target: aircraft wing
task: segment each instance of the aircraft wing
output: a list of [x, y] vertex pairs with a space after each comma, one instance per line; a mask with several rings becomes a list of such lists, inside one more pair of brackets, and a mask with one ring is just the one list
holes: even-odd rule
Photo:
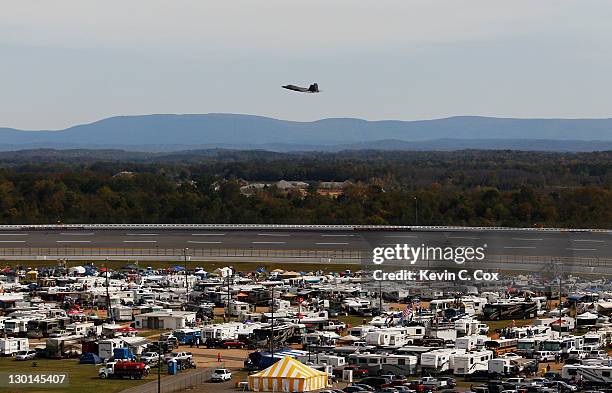
[[285, 85], [281, 87], [290, 90], [301, 92], [307, 92], [308, 90], [308, 88], [301, 87], [293, 85]]

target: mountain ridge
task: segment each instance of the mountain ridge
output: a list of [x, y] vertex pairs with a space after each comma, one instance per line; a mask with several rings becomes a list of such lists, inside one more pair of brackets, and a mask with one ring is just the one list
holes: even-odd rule
[[439, 119], [407, 121], [397, 120], [367, 120], [355, 118], [329, 118], [312, 121], [294, 121], [254, 115], [218, 113], [202, 114], [159, 114], [110, 117], [86, 124], [81, 124], [58, 130], [27, 131], [13, 128], [0, 128], [0, 150], [43, 147], [64, 148], [83, 148], [167, 146], [182, 150], [186, 147], [224, 147], [251, 148], [248, 146], [283, 145], [292, 150], [299, 150], [299, 146], [316, 146], [325, 150], [329, 148], [337, 149], [343, 146], [362, 145], [364, 149], [383, 141], [418, 142], [446, 141], [444, 149], [478, 148], [483, 145], [483, 141], [500, 141], [500, 143], [486, 142], [487, 148], [504, 148], [504, 146], [521, 145], [520, 140], [558, 141], [562, 150], [570, 150], [573, 141], [583, 141], [581, 149], [608, 150], [612, 140], [612, 118], [592, 119], [523, 119], [476, 116], [456, 116]]

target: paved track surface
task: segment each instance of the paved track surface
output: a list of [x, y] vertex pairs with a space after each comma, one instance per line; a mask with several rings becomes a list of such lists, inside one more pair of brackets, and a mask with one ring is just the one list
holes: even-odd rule
[[612, 234], [607, 232], [537, 231], [501, 231], [473, 230], [401, 231], [301, 230], [179, 230], [160, 229], [75, 230], [58, 229], [54, 230], [18, 231], [5, 230], [0, 232], [0, 252], [4, 249], [61, 248], [82, 249], [185, 249], [221, 249], [311, 250], [315, 251], [330, 250], [368, 250], [375, 246], [392, 246], [399, 243], [414, 246], [486, 246], [488, 255], [544, 256], [551, 257], [608, 258], [612, 256]]

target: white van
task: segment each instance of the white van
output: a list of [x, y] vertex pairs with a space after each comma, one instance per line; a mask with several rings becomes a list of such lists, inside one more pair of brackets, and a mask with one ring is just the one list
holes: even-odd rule
[[538, 362], [544, 362], [555, 361], [556, 357], [559, 354], [551, 351], [536, 351], [534, 357]]

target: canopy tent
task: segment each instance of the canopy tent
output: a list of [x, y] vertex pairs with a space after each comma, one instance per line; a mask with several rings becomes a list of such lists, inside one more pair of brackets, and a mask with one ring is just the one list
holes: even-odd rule
[[302, 392], [318, 390], [326, 387], [328, 378], [327, 373], [319, 371], [307, 366], [291, 357], [284, 357], [268, 368], [260, 372], [249, 376], [248, 381], [249, 389], [253, 391], [298, 392]]

